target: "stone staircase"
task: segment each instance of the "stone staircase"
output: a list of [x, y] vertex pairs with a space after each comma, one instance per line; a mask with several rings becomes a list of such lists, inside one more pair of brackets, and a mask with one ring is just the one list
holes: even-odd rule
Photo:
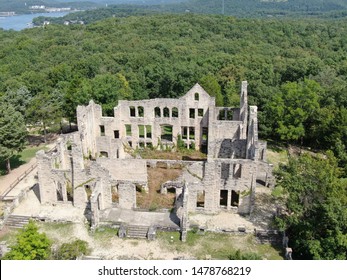
[[127, 237], [130, 238], [136, 238], [147, 239], [147, 234], [149, 229], [150, 228], [146, 226], [130, 225], [127, 229]]
[[11, 216], [10, 214], [6, 220], [5, 225], [6, 226], [10, 228], [20, 229], [22, 228], [30, 222], [28, 221], [32, 218], [29, 216], [13, 215], [13, 213]]

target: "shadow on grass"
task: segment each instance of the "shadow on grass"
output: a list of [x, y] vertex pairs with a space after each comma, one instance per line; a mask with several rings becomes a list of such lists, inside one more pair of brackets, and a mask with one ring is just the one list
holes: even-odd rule
[[288, 146], [286, 143], [284, 143], [272, 140], [267, 140], [267, 148], [271, 149], [276, 152], [281, 152], [285, 150], [287, 150]]
[[[25, 161], [21, 159], [21, 155], [14, 155], [10, 160], [10, 165], [12, 170], [19, 167], [20, 166], [26, 163]], [[3, 176], [7, 174], [6, 166], [5, 162], [3, 162], [0, 167], [0, 176]]]

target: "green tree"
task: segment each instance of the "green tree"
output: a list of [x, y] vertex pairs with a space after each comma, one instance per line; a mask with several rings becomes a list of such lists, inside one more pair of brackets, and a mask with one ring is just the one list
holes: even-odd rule
[[49, 259], [50, 255], [50, 250], [52, 242], [47, 237], [45, 233], [39, 233], [38, 228], [34, 222], [30, 221], [28, 225], [16, 236], [16, 241], [15, 245], [11, 246], [11, 250], [7, 253], [5, 255], [3, 259], [8, 260], [45, 260]]
[[277, 184], [282, 187], [287, 194], [287, 198], [286, 202], [288, 214], [277, 221], [286, 229], [290, 242], [289, 246], [293, 248], [294, 256], [297, 259], [347, 259], [347, 210], [345, 206], [347, 202], [347, 194], [346, 181], [340, 178], [341, 172], [337, 164], [337, 159], [333, 157], [332, 153], [328, 153], [326, 157], [322, 155], [313, 157], [307, 154], [297, 157], [291, 157], [287, 166], [282, 166], [279, 171], [278, 176], [279, 179]]
[[61, 93], [58, 91], [53, 91], [52, 93], [44, 92], [40, 93], [34, 97], [32, 99], [28, 107], [26, 114], [28, 120], [31, 124], [36, 125], [39, 123], [42, 127], [44, 135], [44, 140], [46, 143], [47, 129], [48, 127], [53, 124], [61, 121], [62, 113], [62, 107], [63, 101]]
[[235, 82], [234, 80], [231, 80], [227, 82], [227, 83], [224, 90], [225, 91], [224, 104], [225, 106], [237, 108], [240, 104], [240, 100], [239, 87]]
[[56, 259], [61, 260], [76, 260], [77, 258], [87, 254], [91, 251], [90, 250], [87, 242], [83, 240], [78, 239], [74, 241], [69, 243], [63, 243], [59, 249], [56, 256]]
[[20, 112], [16, 111], [12, 105], [8, 103], [1, 103], [0, 106], [0, 156], [1, 160], [5, 161], [7, 173], [11, 173], [10, 159], [16, 154], [24, 149], [26, 142], [27, 130], [25, 124], [24, 118]]
[[76, 120], [76, 109], [78, 105], [86, 105], [93, 98], [91, 97], [92, 89], [89, 80], [85, 79], [78, 78], [74, 78], [70, 83], [64, 95], [63, 102], [63, 112], [65, 117], [67, 117], [70, 123]]
[[16, 90], [9, 90], [0, 98], [0, 102], [10, 103], [15, 109], [15, 110], [19, 112], [25, 117], [25, 113], [29, 103], [32, 97], [28, 89], [24, 86], [23, 86]]
[[271, 111], [272, 119], [276, 120], [274, 129], [276, 134], [280, 137], [281, 140], [288, 141], [295, 141], [303, 138], [305, 134], [306, 125], [315, 112], [319, 109], [319, 93], [321, 89], [318, 83], [314, 81], [305, 79], [303, 82], [289, 82], [283, 85], [280, 92], [273, 96], [272, 100], [268, 105], [269, 110]]
[[120, 73], [116, 74], [117, 75], [107, 74], [98, 75], [90, 81], [92, 91], [91, 94], [92, 97], [95, 102], [102, 105], [103, 111], [107, 116], [113, 115], [113, 109], [117, 104], [119, 99], [130, 99], [132, 96], [132, 92], [129, 86], [129, 84], [124, 75]]
[[200, 81], [201, 86], [212, 96], [215, 97], [216, 101], [216, 106], [223, 106], [224, 104], [224, 100], [223, 96], [221, 92], [221, 87], [218, 82], [216, 78], [212, 75], [209, 74], [201, 78]]

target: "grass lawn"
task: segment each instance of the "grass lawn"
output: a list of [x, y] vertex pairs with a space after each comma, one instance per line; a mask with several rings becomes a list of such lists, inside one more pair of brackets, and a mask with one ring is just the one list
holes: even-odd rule
[[266, 152], [267, 160], [270, 163], [274, 165], [274, 170], [278, 169], [279, 165], [282, 164], [287, 164], [288, 162], [288, 154], [286, 149], [276, 149], [268, 148]]
[[158, 237], [163, 247], [165, 247], [169, 250], [175, 250], [184, 253], [188, 253], [199, 259], [204, 259], [208, 258], [222, 260], [229, 260], [229, 255], [239, 249], [243, 253], [253, 253], [259, 256], [260, 258], [270, 260], [283, 260], [281, 248], [276, 248], [269, 244], [260, 244], [255, 241], [255, 237], [251, 234], [247, 235], [233, 235], [217, 233], [211, 233], [209, 232], [202, 235], [192, 232], [188, 232], [187, 241], [185, 244], [180, 241], [180, 234], [177, 232], [173, 233], [169, 232], [158, 232]]
[[[13, 169], [17, 168], [22, 165], [28, 162], [34, 157], [35, 157], [36, 152], [42, 149], [45, 149], [45, 145], [40, 145], [42, 146], [28, 147], [23, 150], [23, 151], [16, 155], [11, 158], [10, 163], [11, 165], [11, 169]], [[0, 176], [6, 175], [6, 169], [4, 161], [0, 166]]]

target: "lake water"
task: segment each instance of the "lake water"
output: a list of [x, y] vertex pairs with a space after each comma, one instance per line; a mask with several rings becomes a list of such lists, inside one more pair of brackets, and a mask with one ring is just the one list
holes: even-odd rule
[[19, 15], [7, 17], [0, 17], [0, 28], [2, 28], [6, 30], [8, 30], [12, 29], [18, 31], [23, 29], [28, 28], [28, 24], [32, 23], [32, 20], [37, 17], [41, 16], [50, 17], [60, 17], [64, 16], [70, 12], [57, 12], [55, 13], [43, 13], [29, 14]]

